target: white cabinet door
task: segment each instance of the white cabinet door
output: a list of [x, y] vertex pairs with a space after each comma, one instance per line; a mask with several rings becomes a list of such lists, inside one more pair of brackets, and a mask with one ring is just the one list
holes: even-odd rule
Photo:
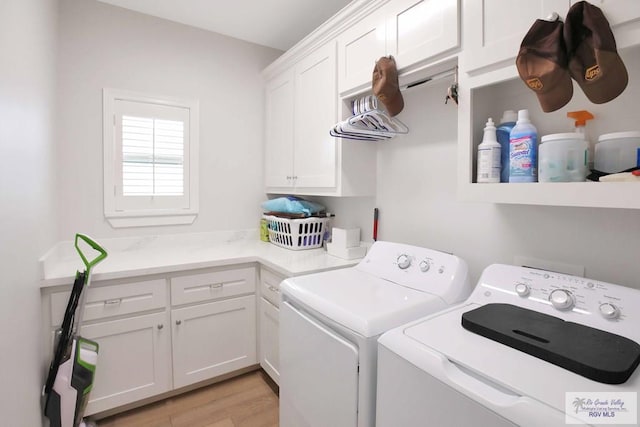
[[293, 183], [293, 132], [294, 110], [294, 69], [289, 69], [266, 83], [265, 128], [266, 132], [265, 151], [264, 157], [265, 161], [265, 186], [270, 187], [291, 187]]
[[174, 388], [178, 388], [256, 364], [256, 338], [255, 295], [242, 297], [172, 310], [171, 315], [173, 346], [173, 360]]
[[419, 62], [455, 48], [459, 46], [459, 15], [458, 0], [397, 0], [389, 3], [385, 13], [388, 17], [387, 26], [387, 53], [394, 56], [399, 69], [408, 67]]
[[[616, 42], [618, 48], [622, 48], [640, 44], [640, 2], [637, 0], [590, 0], [590, 3], [602, 9], [603, 12], [613, 30]], [[577, 3], [577, 0], [572, 0], [572, 4]]]
[[294, 144], [294, 174], [295, 186], [305, 188], [336, 187], [336, 140], [329, 135], [329, 130], [337, 121], [336, 55], [334, 42], [329, 42], [296, 64], [295, 69], [295, 101]]
[[470, 72], [499, 63], [506, 65], [512, 64], [517, 56], [522, 39], [536, 20], [545, 18], [553, 12], [557, 12], [561, 17], [565, 17], [570, 5], [569, 0], [465, 0], [463, 8], [464, 12], [463, 22], [465, 38], [462, 58], [464, 62], [463, 69]]
[[168, 313], [163, 312], [86, 325], [81, 328], [81, 336], [99, 342], [99, 352], [95, 379], [89, 402], [85, 413], [89, 415], [159, 394], [171, 389], [170, 353], [171, 345]]
[[279, 385], [279, 309], [264, 298], [260, 298], [259, 318], [260, 330], [259, 334], [260, 346], [260, 365], [275, 382]]
[[338, 36], [338, 86], [341, 94], [362, 86], [370, 86], [375, 60], [387, 54], [386, 45], [386, 18], [382, 10], [378, 10], [358, 22]]
[[[611, 27], [614, 28], [620, 25], [634, 20], [640, 17], [640, 3], [636, 0], [588, 0], [591, 4], [600, 8], [601, 8]], [[578, 3], [578, 0], [572, 0], [571, 5]]]

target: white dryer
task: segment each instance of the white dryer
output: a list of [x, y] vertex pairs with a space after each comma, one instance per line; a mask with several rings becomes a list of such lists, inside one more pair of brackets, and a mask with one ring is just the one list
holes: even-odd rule
[[465, 299], [471, 291], [466, 263], [456, 256], [429, 249], [394, 243], [377, 241], [370, 249], [366, 257], [355, 267], [286, 279], [281, 285], [282, 301], [280, 308], [280, 426], [285, 427], [359, 427], [375, 425], [377, 339], [385, 331], [431, 313], [441, 310]]
[[379, 339], [377, 426], [410, 427], [421, 425], [490, 427], [519, 426], [551, 427], [572, 424], [600, 425], [626, 421], [637, 426], [637, 395], [640, 390], [640, 370], [636, 369], [640, 358], [640, 291], [603, 282], [528, 268], [495, 264], [486, 268], [472, 294], [465, 303], [389, 331]]

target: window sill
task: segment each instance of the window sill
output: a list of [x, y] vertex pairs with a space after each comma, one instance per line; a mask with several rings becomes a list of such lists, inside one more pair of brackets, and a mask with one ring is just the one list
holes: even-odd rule
[[107, 213], [105, 216], [110, 225], [114, 228], [143, 227], [173, 225], [185, 225], [192, 224], [198, 215], [196, 213], [180, 214], [168, 214], [158, 215], [146, 214], [136, 215], [124, 214], [121, 216], [118, 214], [113, 214]]

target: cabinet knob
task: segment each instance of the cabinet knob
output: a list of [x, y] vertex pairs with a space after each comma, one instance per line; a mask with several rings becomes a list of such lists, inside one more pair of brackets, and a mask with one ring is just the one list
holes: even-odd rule
[[212, 289], [218, 289], [223, 287], [223, 283], [218, 283], [216, 284], [211, 284], [210, 287]]
[[182, 321], [180, 320], [176, 320], [176, 325], [181, 325]]
[[158, 324], [157, 327], [158, 330], [162, 330], [164, 326], [162, 325], [164, 324]]
[[279, 289], [273, 286], [269, 286], [269, 290], [275, 293], [279, 293], [280, 292]]
[[292, 176], [286, 176], [287, 181], [288, 180], [291, 180], [292, 178]]

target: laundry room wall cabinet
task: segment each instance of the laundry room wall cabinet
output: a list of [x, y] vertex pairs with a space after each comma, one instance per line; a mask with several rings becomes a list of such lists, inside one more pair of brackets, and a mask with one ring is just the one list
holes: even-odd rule
[[637, 184], [624, 182], [618, 183], [571, 182], [545, 183], [515, 183], [481, 184], [475, 182], [477, 163], [477, 148], [482, 139], [484, 124], [490, 116], [497, 124], [504, 110], [528, 109], [533, 123], [537, 128], [539, 137], [548, 134], [574, 131], [574, 123], [565, 116], [568, 111], [587, 110], [595, 115], [595, 119], [589, 122], [586, 128], [587, 136], [594, 144], [600, 134], [638, 129], [636, 101], [640, 95], [640, 86], [634, 83], [640, 73], [640, 7], [635, 0], [598, 0], [590, 2], [602, 9], [612, 28], [619, 52], [627, 68], [630, 83], [622, 94], [608, 103], [596, 105], [588, 100], [578, 85], [574, 84], [573, 99], [564, 107], [552, 113], [543, 113], [535, 95], [520, 79], [514, 62], [522, 39], [535, 20], [557, 12], [563, 19], [571, 5], [577, 1], [561, 0], [521, 1], [499, 0], [483, 1], [463, 0], [463, 45], [460, 56], [458, 127], [458, 198], [465, 201], [517, 204], [640, 209], [640, 200], [637, 196]]
[[405, 74], [428, 68], [433, 64], [451, 58], [460, 44], [459, 27], [459, 0], [362, 0], [353, 2], [284, 54], [262, 72], [265, 82], [265, 186], [268, 193], [276, 193], [340, 196], [373, 196], [376, 190], [376, 144], [331, 137], [328, 130], [338, 121], [352, 114], [350, 102], [355, 96], [371, 92], [371, 78], [375, 61], [383, 55], [393, 55], [396, 59], [400, 73]]

